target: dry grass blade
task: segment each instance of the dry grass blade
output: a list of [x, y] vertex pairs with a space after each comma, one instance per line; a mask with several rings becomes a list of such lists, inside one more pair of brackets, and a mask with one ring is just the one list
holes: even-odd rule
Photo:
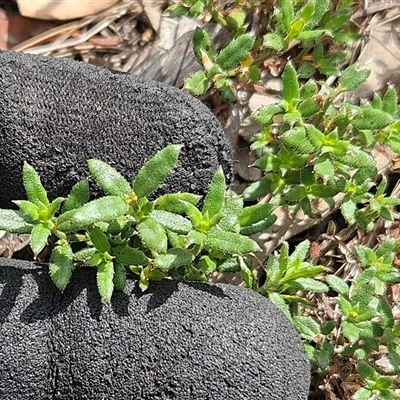
[[[127, 14], [139, 15], [142, 11], [142, 8], [135, 0], [127, 3], [119, 3], [98, 14], [86, 17], [78, 21], [71, 22], [55, 28], [34, 37], [14, 47], [13, 50], [35, 54], [49, 55], [56, 51], [74, 47], [83, 44], [121, 17]], [[82, 29], [88, 27], [93, 24], [95, 24], [83, 34], [79, 34], [77, 38], [71, 37]]]

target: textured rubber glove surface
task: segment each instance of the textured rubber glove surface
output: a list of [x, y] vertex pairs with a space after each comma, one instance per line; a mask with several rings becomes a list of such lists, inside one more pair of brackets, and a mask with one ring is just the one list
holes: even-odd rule
[[231, 175], [231, 151], [218, 121], [200, 101], [173, 87], [153, 81], [66, 59], [57, 59], [6, 51], [0, 51], [0, 207], [9, 209], [11, 200], [25, 198], [21, 175], [23, 162], [27, 161], [37, 169], [51, 198], [65, 196], [78, 180], [88, 175], [86, 160], [94, 157], [110, 163], [131, 180], [147, 159], [169, 144], [184, 144], [179, 163], [173, 175], [168, 178], [160, 193], [187, 191], [204, 194], [215, 171], [221, 164], [229, 179]]
[[310, 378], [310, 369], [301, 341], [293, 327], [283, 314], [267, 299], [248, 289], [222, 284], [184, 283], [168, 280], [152, 282], [148, 292], [141, 293], [135, 281], [128, 280], [124, 293], [114, 293], [111, 306], [102, 305], [96, 285], [96, 270], [92, 268], [77, 269], [63, 295], [59, 292], [50, 280], [47, 269], [28, 262], [0, 258], [0, 398], [4, 400], [27, 399], [53, 399], [222, 400], [307, 400]]

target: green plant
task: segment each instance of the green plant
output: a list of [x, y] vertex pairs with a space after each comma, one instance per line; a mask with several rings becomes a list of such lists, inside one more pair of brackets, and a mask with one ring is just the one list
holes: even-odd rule
[[226, 183], [221, 167], [215, 174], [200, 210], [196, 205], [201, 197], [188, 193], [168, 193], [152, 201], [148, 199], [172, 171], [177, 162], [180, 146], [170, 145], [158, 153], [143, 166], [131, 185], [114, 168], [99, 160], [94, 159], [87, 161], [93, 179], [105, 190], [106, 196], [89, 202], [89, 186], [87, 180], [82, 180], [75, 185], [67, 199], [58, 198], [50, 202], [35, 170], [26, 163], [23, 168], [23, 180], [28, 200], [15, 201], [20, 210], [0, 210], [0, 229], [18, 233], [31, 233], [30, 247], [36, 257], [48, 243], [56, 243], [50, 258], [50, 274], [53, 281], [61, 291], [65, 289], [75, 268], [82, 266], [96, 267], [98, 287], [104, 301], [109, 303], [114, 289], [123, 290], [127, 271], [139, 275], [139, 286], [144, 290], [148, 288], [149, 280], [158, 280], [170, 275], [173, 279], [205, 280], [212, 271], [238, 271], [249, 268], [243, 260], [243, 255], [259, 250], [258, 244], [246, 236], [260, 230], [274, 222], [273, 206], [263, 204], [243, 210], [243, 199], [230, 191], [226, 191]]
[[[400, 199], [385, 196], [387, 181], [384, 176], [379, 186], [376, 184], [378, 172], [372, 151], [379, 142], [385, 144], [398, 153], [400, 149], [398, 144], [397, 95], [394, 87], [389, 87], [382, 99], [377, 93], [372, 101], [360, 107], [346, 101], [336, 102], [344, 92], [354, 90], [369, 76], [369, 71], [359, 71], [355, 65], [348, 67], [341, 75], [335, 88], [327, 87], [323, 82], [317, 83], [311, 79], [301, 86], [292, 63], [288, 63], [283, 73], [283, 98], [282, 103], [261, 107], [252, 117], [263, 126], [262, 132], [258, 134], [252, 146], [258, 156], [255, 165], [265, 172], [264, 178], [248, 187], [244, 194], [245, 199], [250, 200], [269, 194], [273, 195], [275, 204], [294, 205], [310, 216], [314, 216], [313, 200], [323, 198], [331, 207], [335, 207], [334, 195], [342, 194], [341, 205], [342, 214], [349, 224], [358, 224], [366, 230], [371, 230], [378, 216], [392, 221], [393, 218], [389, 207], [400, 204]], [[370, 190], [375, 187], [375, 193]]]
[[[393, 239], [388, 239], [378, 247], [376, 251], [358, 245], [355, 250], [361, 268], [357, 277], [353, 282], [348, 282], [333, 274], [324, 274], [324, 267], [314, 265], [307, 260], [310, 245], [309, 241], [301, 242], [290, 255], [287, 242], [283, 244], [279, 253], [270, 255], [264, 269], [266, 274], [265, 281], [257, 290], [260, 294], [267, 295], [286, 315], [292, 322], [303, 339], [308, 356], [314, 367], [319, 373], [328, 375], [334, 371], [337, 364], [346, 359], [354, 363], [361, 378], [365, 380], [366, 385], [355, 392], [352, 398], [357, 400], [374, 398], [385, 399], [399, 399], [398, 375], [400, 371], [400, 323], [395, 320], [388, 298], [391, 285], [400, 283], [400, 273], [393, 264], [395, 255], [398, 250], [399, 243]], [[331, 292], [331, 298], [335, 298], [338, 309], [330, 320], [314, 317], [312, 310], [316, 307], [315, 294]], [[384, 369], [376, 363], [379, 352], [385, 354], [389, 362], [390, 370]]]
[[[184, 15], [195, 18], [206, 12], [213, 16], [214, 20], [227, 30], [230, 36], [221, 50], [217, 49], [207, 31], [198, 27], [193, 34], [193, 47], [197, 59], [204, 69], [194, 73], [185, 80], [185, 88], [196, 95], [202, 94], [214, 85], [224, 99], [230, 102], [236, 101], [236, 85], [241, 82], [259, 82], [262, 66], [265, 61], [282, 54], [292, 46], [300, 44], [301, 49], [297, 58], [300, 64], [299, 77], [308, 78], [314, 74], [316, 70], [326, 75], [336, 74], [342, 64], [346, 62], [350, 54], [346, 47], [357, 37], [348, 26], [351, 15], [352, 0], [340, 0], [333, 11], [330, 0], [312, 0], [302, 1], [280, 0], [279, 7], [274, 7], [274, 1], [260, 2], [237, 0], [232, 8], [224, 9], [211, 0], [186, 0], [170, 6], [166, 11], [173, 17]], [[260, 18], [260, 24], [257, 28], [257, 34], [248, 32], [249, 21], [254, 14]], [[311, 58], [312, 62], [304, 61]]]

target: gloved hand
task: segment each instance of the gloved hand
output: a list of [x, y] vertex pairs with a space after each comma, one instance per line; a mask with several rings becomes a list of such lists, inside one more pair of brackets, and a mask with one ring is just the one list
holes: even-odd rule
[[[161, 193], [183, 191], [204, 194], [215, 171], [221, 164], [229, 181], [231, 177], [231, 149], [217, 120], [201, 102], [175, 88], [153, 81], [70, 60], [23, 54], [10, 51], [1, 51], [0, 59], [0, 208], [11, 208], [11, 200], [26, 198], [22, 183], [22, 166], [24, 161], [29, 162], [39, 173], [51, 200], [58, 196], [66, 196], [73, 185], [80, 179], [88, 176], [87, 163], [88, 158], [98, 158], [112, 165], [130, 181], [143, 164], [157, 152], [169, 144], [183, 144], [178, 165], [174, 173], [166, 181]], [[93, 188], [95, 197], [101, 193], [98, 188]]]

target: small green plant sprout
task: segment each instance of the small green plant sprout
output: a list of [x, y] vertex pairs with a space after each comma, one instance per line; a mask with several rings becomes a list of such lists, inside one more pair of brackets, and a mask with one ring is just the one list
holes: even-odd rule
[[247, 188], [244, 193], [245, 200], [253, 200], [268, 194], [273, 196], [275, 204], [291, 206], [296, 210], [301, 209], [312, 218], [316, 216], [311, 203], [316, 199], [323, 199], [333, 207], [338, 204], [333, 198], [340, 193], [341, 197], [340, 207], [345, 220], [350, 224], [357, 224], [367, 230], [372, 229], [374, 222], [379, 216], [392, 221], [391, 207], [400, 204], [400, 199], [385, 196], [387, 180], [384, 176], [380, 184], [375, 188], [378, 177], [376, 161], [372, 154], [373, 148], [381, 142], [395, 151], [400, 151], [397, 141], [398, 135], [396, 118], [397, 106], [397, 95], [394, 87], [389, 87], [383, 98], [375, 94], [373, 101], [361, 107], [345, 102], [336, 105], [335, 101], [342, 93], [354, 89], [368, 77], [369, 71], [359, 71], [355, 65], [348, 67], [340, 77], [336, 88], [328, 88], [324, 84], [310, 80], [301, 86], [294, 66], [288, 61], [283, 73], [283, 99], [281, 103], [261, 107], [253, 116], [254, 120], [261, 124], [263, 129], [256, 137], [252, 146], [257, 155], [255, 165], [264, 171], [264, 177]]
[[[172, 17], [184, 15], [195, 18], [202, 14], [208, 14], [229, 33], [229, 38], [221, 50], [217, 50], [210, 35], [203, 28], [196, 28], [193, 37], [193, 46], [197, 60], [205, 68], [190, 75], [185, 82], [185, 88], [195, 95], [203, 94], [213, 85], [227, 102], [236, 102], [236, 86], [241, 83], [250, 82], [254, 83], [260, 81], [262, 65], [265, 61], [280, 56], [292, 46], [300, 45], [301, 50], [298, 58], [300, 78], [310, 78], [316, 70], [325, 75], [338, 74], [338, 67], [348, 60], [350, 54], [346, 48], [356, 37], [348, 26], [352, 10], [353, 2], [348, 0], [339, 1], [334, 10], [329, 0], [315, 0], [294, 2], [290, 0], [280, 0], [276, 6], [273, 2], [258, 3], [243, 1], [235, 1], [235, 7], [226, 9], [217, 6], [214, 0], [187, 0], [171, 6], [166, 10]], [[249, 32], [251, 16], [261, 14], [260, 26], [256, 32]], [[303, 61], [311, 58], [313, 62]]]
[[[399, 247], [398, 240], [388, 239], [380, 245], [376, 251], [360, 246], [356, 246], [355, 253], [360, 265], [359, 274], [351, 283], [333, 274], [327, 274], [322, 266], [314, 265], [307, 261], [310, 244], [307, 240], [300, 243], [290, 255], [288, 243], [283, 243], [280, 251], [270, 255], [264, 267], [265, 275], [264, 281], [257, 290], [260, 294], [268, 296], [286, 315], [290, 319], [302, 338], [306, 351], [314, 369], [322, 375], [329, 376], [337, 371], [337, 366], [347, 362], [354, 365], [354, 370], [366, 384], [354, 391], [352, 399], [400, 399], [398, 376], [400, 369], [400, 324], [394, 317], [392, 308], [389, 303], [390, 287], [400, 282], [400, 273], [394, 265], [394, 257]], [[336, 311], [329, 317], [318, 317], [314, 311], [316, 307], [315, 297], [322, 294], [336, 300]], [[385, 354], [386, 366], [379, 365], [379, 354]]]
[[244, 260], [246, 254], [258, 251], [259, 247], [248, 235], [261, 230], [275, 222], [274, 207], [269, 205], [259, 205], [243, 210], [243, 199], [226, 190], [225, 178], [221, 168], [216, 171], [201, 208], [196, 207], [201, 197], [188, 193], [168, 193], [153, 200], [149, 199], [173, 170], [177, 162], [180, 149], [180, 145], [170, 145], [159, 152], [142, 167], [131, 185], [125, 178], [109, 165], [95, 158], [88, 161], [89, 170], [93, 179], [105, 191], [106, 196], [90, 201], [88, 180], [82, 180], [73, 187], [67, 199], [59, 198], [50, 202], [35, 170], [26, 163], [23, 168], [23, 180], [28, 200], [16, 201], [20, 210], [0, 210], [0, 228], [11, 232], [31, 234], [31, 247], [36, 257], [47, 244], [53, 244], [49, 267], [51, 279], [60, 290], [64, 291], [75, 268], [85, 266], [97, 268], [97, 283], [102, 299], [109, 304], [114, 289], [124, 290], [127, 271], [138, 275], [140, 287], [144, 290], [148, 288], [150, 280], [158, 280], [168, 276], [177, 279], [205, 281], [212, 271], [248, 271], [248, 266]]

